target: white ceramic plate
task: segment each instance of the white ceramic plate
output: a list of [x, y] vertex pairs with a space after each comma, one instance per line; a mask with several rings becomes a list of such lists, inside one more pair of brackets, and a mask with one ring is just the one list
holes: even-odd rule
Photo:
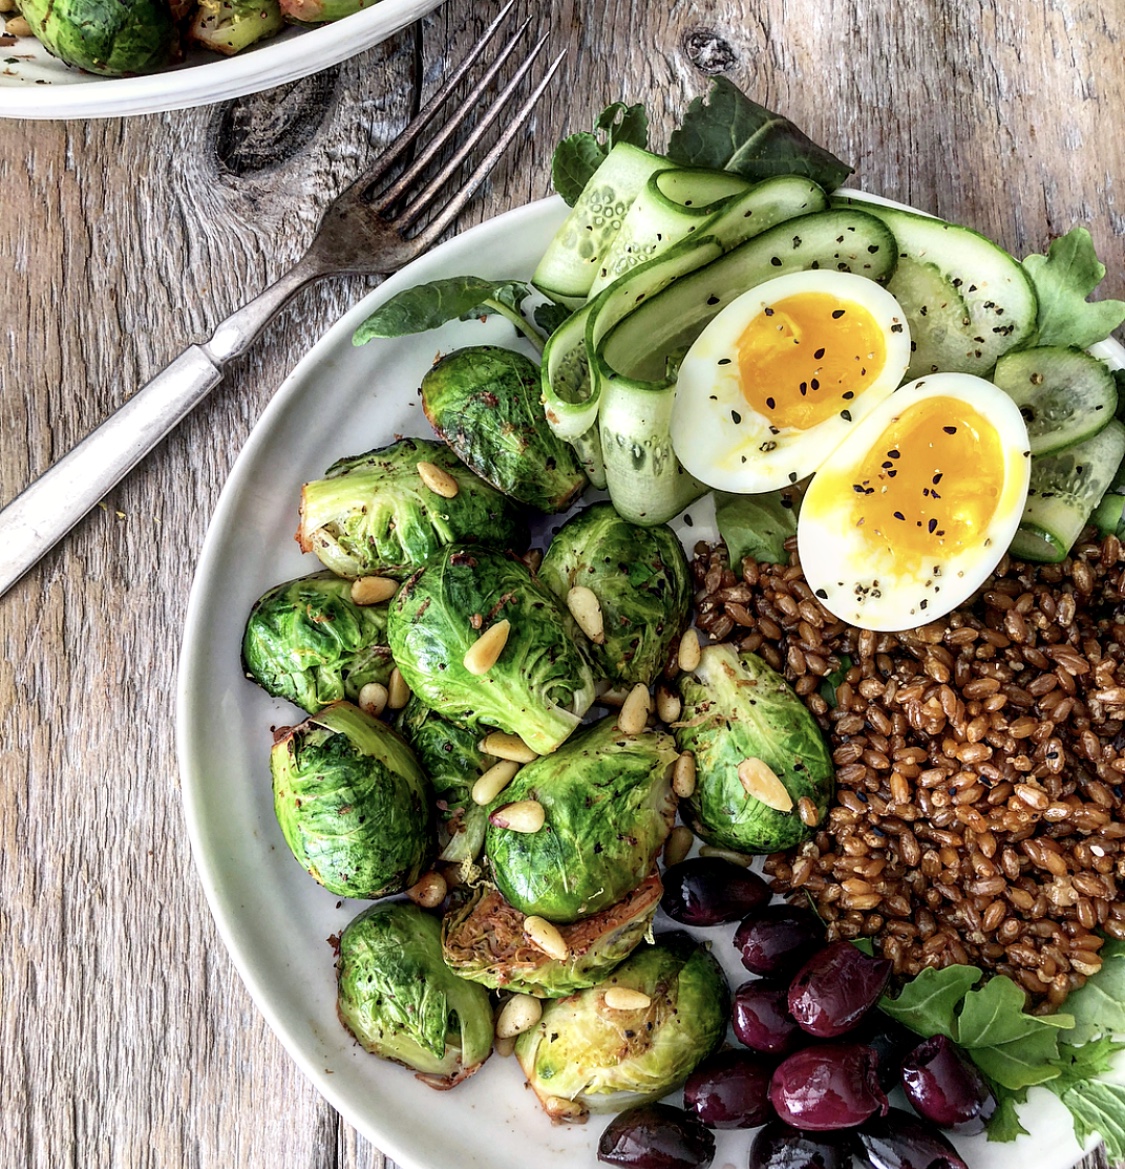
[[16, 44], [0, 50], [0, 116], [34, 119], [94, 118], [162, 112], [224, 101], [296, 80], [368, 49], [437, 7], [443, 0], [381, 0], [375, 5], [340, 21], [308, 29], [294, 28], [230, 58], [193, 48], [183, 64], [149, 75], [107, 79], [75, 69], [52, 57], [34, 37], [19, 38]]
[[[593, 1169], [603, 1118], [578, 1127], [553, 1127], [527, 1090], [515, 1059], [492, 1058], [480, 1073], [449, 1093], [434, 1093], [405, 1070], [364, 1053], [335, 1019], [334, 955], [327, 941], [368, 903], [344, 903], [314, 883], [291, 857], [274, 820], [268, 762], [272, 726], [295, 723], [305, 716], [287, 703], [271, 699], [241, 675], [239, 653], [244, 620], [254, 600], [270, 586], [320, 567], [293, 542], [300, 488], [337, 458], [388, 443], [397, 435], [431, 434], [415, 390], [436, 353], [469, 343], [512, 342], [512, 328], [498, 320], [451, 323], [433, 335], [352, 346], [352, 331], [379, 304], [403, 288], [438, 278], [467, 274], [528, 277], [566, 208], [553, 198], [498, 217], [443, 245], [379, 287], [330, 330], [288, 378], [256, 426], [223, 492], [203, 550], [189, 608], [179, 678], [179, 749], [188, 827], [198, 870], [221, 934], [241, 975], [271, 1027], [322, 1094], [381, 1150], [411, 1169]], [[958, 1141], [972, 1169], [1069, 1169], [1080, 1157], [1065, 1110], [1049, 1092], [1038, 1090], [1021, 1115], [1035, 1135], [1010, 1145], [989, 1144], [981, 1137]], [[719, 1132], [715, 1168], [746, 1166], [748, 1135]], [[735, 986], [745, 978], [725, 930], [707, 931]], [[694, 506], [691, 539], [707, 538], [709, 518], [704, 505]]]

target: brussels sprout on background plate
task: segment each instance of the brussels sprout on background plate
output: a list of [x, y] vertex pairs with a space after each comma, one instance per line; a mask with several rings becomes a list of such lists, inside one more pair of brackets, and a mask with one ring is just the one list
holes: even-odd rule
[[284, 836], [297, 861], [320, 883], [335, 894], [351, 898], [374, 898], [405, 890], [419, 880], [434, 852], [429, 784], [408, 745], [392, 728], [343, 701], [333, 705], [278, 737], [271, 754], [275, 814]]
[[87, 72], [109, 76], [143, 73], [162, 68], [172, 62], [177, 46], [175, 27], [169, 5], [162, 0], [20, 0], [19, 9], [36, 37], [52, 55]]
[[344, 1026], [368, 1052], [415, 1069], [423, 1082], [440, 1089], [450, 1088], [476, 1071], [492, 1051], [493, 1019], [487, 990], [452, 973], [442, 960], [439, 919], [409, 903], [394, 902], [369, 907], [345, 928], [339, 940], [337, 1013]]
[[[342, 577], [381, 575], [403, 580], [445, 545], [465, 541], [518, 551], [526, 547], [528, 532], [522, 508], [464, 466], [444, 444], [430, 440], [404, 438], [388, 446], [335, 462], [322, 478], [303, 487], [297, 540], [303, 552], [313, 551], [325, 566]], [[437, 494], [420, 478], [418, 463], [430, 463], [456, 482], [456, 494], [450, 498]]]

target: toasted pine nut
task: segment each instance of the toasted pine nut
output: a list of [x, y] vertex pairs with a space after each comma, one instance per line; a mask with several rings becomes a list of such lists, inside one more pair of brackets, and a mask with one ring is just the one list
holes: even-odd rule
[[474, 784], [471, 791], [471, 797], [475, 803], [481, 806], [488, 806], [507, 787], [518, 771], [520, 766], [516, 761], [502, 760], [483, 772]]
[[515, 1048], [515, 1036], [509, 1037], [497, 1037], [494, 1042], [494, 1051], [496, 1055], [502, 1058], [507, 1058], [514, 1054]]
[[399, 587], [399, 582], [387, 577], [377, 576], [366, 576], [353, 580], [351, 588], [351, 598], [356, 604], [365, 606], [378, 604], [388, 600], [395, 595]]
[[481, 676], [487, 673], [497, 661], [505, 646], [510, 632], [510, 622], [506, 618], [492, 625], [469, 649], [464, 656], [463, 663], [466, 669], [475, 676]]
[[606, 1007], [612, 1010], [640, 1010], [649, 1007], [652, 1001], [649, 995], [643, 992], [630, 988], [618, 986], [610, 986], [604, 993], [603, 1000]]
[[448, 885], [444, 877], [436, 871], [432, 871], [423, 875], [416, 884], [406, 890], [406, 896], [415, 903], [424, 908], [435, 908], [441, 904], [448, 892]]
[[678, 721], [682, 712], [682, 702], [679, 696], [665, 685], [661, 684], [656, 691], [656, 711], [661, 721], [669, 725]]
[[753, 862], [753, 857], [733, 850], [711, 845], [702, 845], [698, 855], [723, 859], [743, 867], [749, 867]]
[[680, 641], [678, 650], [677, 661], [680, 670], [684, 672], [691, 672], [698, 668], [701, 658], [701, 652], [698, 634], [694, 628], [690, 628], [684, 632]]
[[532, 834], [539, 831], [545, 823], [545, 812], [543, 805], [533, 800], [526, 800], [511, 803], [503, 806], [491, 814], [489, 819], [494, 826], [526, 834]]
[[15, 0], [0, 0], [0, 15], [10, 13], [16, 11], [16, 5]]
[[8, 17], [5, 22], [5, 34], [20, 37], [28, 37], [32, 35], [32, 29], [27, 19], [22, 16]]
[[604, 644], [605, 640], [603, 615], [599, 600], [594, 592], [586, 586], [574, 586], [568, 592], [566, 598], [567, 607], [584, 634], [595, 644]]
[[738, 767], [737, 775], [747, 795], [757, 799], [771, 808], [783, 813], [791, 812], [795, 804], [790, 794], [774, 771], [760, 758], [752, 757], [743, 760]]
[[411, 691], [403, 676], [397, 666], [392, 671], [389, 681], [387, 705], [391, 710], [398, 710], [404, 708], [410, 700]]
[[537, 753], [530, 748], [519, 736], [502, 732], [494, 731], [487, 735], [480, 745], [482, 751], [499, 759], [513, 761], [521, 764], [530, 762], [537, 758]]
[[674, 793], [681, 799], [687, 799], [693, 795], [696, 788], [696, 764], [694, 755], [690, 752], [682, 752], [673, 766], [672, 787]]
[[559, 929], [553, 924], [540, 916], [528, 916], [524, 922], [524, 934], [532, 944], [556, 960], [564, 960], [569, 956], [570, 950]]
[[417, 464], [418, 473], [426, 487], [431, 491], [440, 496], [447, 499], [455, 497], [458, 493], [459, 487], [457, 480], [447, 471], [430, 462], [422, 461]]
[[388, 697], [388, 688], [377, 682], [371, 682], [364, 685], [360, 690], [357, 696], [357, 705], [366, 713], [377, 718], [381, 716], [387, 705]]
[[542, 1100], [543, 1108], [554, 1123], [584, 1123], [588, 1117], [589, 1113], [588, 1109], [581, 1103], [556, 1096], [548, 1096]]
[[542, 1014], [542, 1005], [539, 999], [527, 994], [517, 994], [508, 1000], [500, 1012], [496, 1024], [496, 1037], [501, 1038], [511, 1038], [531, 1029], [539, 1022]]
[[623, 735], [631, 736], [640, 734], [645, 730], [651, 707], [651, 697], [645, 683], [637, 683], [631, 691], [622, 706], [617, 722], [618, 728]]
[[690, 829], [683, 825], [676, 825], [672, 829], [665, 843], [663, 857], [667, 868], [679, 863], [686, 858], [694, 842], [694, 835]]

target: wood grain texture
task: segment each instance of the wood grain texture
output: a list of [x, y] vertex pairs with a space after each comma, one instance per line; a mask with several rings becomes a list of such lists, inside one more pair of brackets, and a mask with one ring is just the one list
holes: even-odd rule
[[[0, 604], [0, 1165], [23, 1167], [374, 1169], [384, 1161], [318, 1097], [268, 1030], [228, 962], [194, 875], [179, 798], [174, 736], [176, 653], [193, 571], [209, 519], [230, 466], [274, 388], [323, 330], [374, 282], [349, 278], [306, 291], [229, 374], [226, 385]], [[546, 7], [519, 4], [569, 57], [549, 104], [464, 217], [465, 225], [547, 193], [550, 149], [618, 97], [648, 104], [658, 145], [711, 73], [721, 72], [856, 165], [855, 183], [974, 226], [1023, 256], [1078, 221], [1089, 225], [1108, 271], [1102, 295], [1125, 296], [1125, 146], [1116, 126], [1125, 103], [1123, 7], [1068, 0], [920, 0], [912, 5], [872, 0], [669, 1], [569, 0]], [[495, 5], [453, 0], [418, 26], [314, 79], [224, 106], [117, 121], [0, 124], [0, 301], [4, 343], [0, 371], [0, 502], [6, 501], [176, 354], [292, 263], [310, 238], [321, 207], [385, 144], [482, 29]]]

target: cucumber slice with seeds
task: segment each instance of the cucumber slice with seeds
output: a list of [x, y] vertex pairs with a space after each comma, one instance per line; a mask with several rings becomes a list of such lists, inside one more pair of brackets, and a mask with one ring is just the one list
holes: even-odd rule
[[1005, 355], [997, 363], [991, 380], [1017, 402], [1026, 423], [1033, 457], [1053, 453], [1092, 437], [1107, 426], [1114, 416], [1118, 397], [1114, 379], [1106, 364], [1081, 349], [1063, 346], [1047, 346], [1027, 349]]

